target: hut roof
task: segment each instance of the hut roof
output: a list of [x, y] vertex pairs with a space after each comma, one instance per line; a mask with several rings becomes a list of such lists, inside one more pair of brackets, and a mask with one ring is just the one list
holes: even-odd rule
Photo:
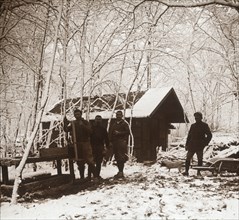
[[[183, 109], [177, 96], [173, 88], [171, 87], [165, 87], [163, 88], [151, 88], [146, 91], [136, 92], [131, 92], [128, 94], [125, 112], [125, 117], [128, 118], [130, 117], [139, 118], [153, 117], [155, 113], [163, 112], [165, 117], [172, 123], [181, 123], [185, 122], [185, 117]], [[116, 95], [111, 94], [107, 94], [100, 97], [98, 96], [90, 98], [90, 119], [94, 119], [96, 115], [100, 115], [106, 119], [112, 117], [112, 108], [116, 99]], [[115, 110], [124, 110], [124, 103], [126, 99], [126, 94], [120, 93], [116, 106]], [[74, 106], [75, 108], [80, 106], [80, 97], [75, 99], [70, 99], [66, 100], [66, 107]], [[61, 113], [61, 106], [63, 101], [58, 102], [60, 103], [55, 104], [53, 108], [49, 111], [50, 113], [59, 114]], [[83, 106], [85, 107], [88, 101], [88, 97], [83, 97]], [[187, 117], [186, 119], [187, 123], [188, 121]]]
[[[89, 98], [88, 96], [84, 96], [83, 99], [83, 107], [85, 110], [90, 100], [90, 112], [100, 112], [110, 110], [112, 110], [115, 102], [116, 97], [117, 98], [115, 94], [105, 94], [101, 96], [94, 96]], [[129, 92], [128, 97], [127, 95], [126, 109], [129, 108], [137, 102], [145, 93], [145, 91], [139, 91], [141, 92], [136, 91], [138, 92]], [[67, 99], [66, 102], [66, 109], [72, 109], [79, 108], [81, 103], [81, 99], [82, 98], [78, 97], [77, 98]], [[116, 105], [115, 110], [121, 110], [124, 108], [124, 104], [126, 99], [126, 94], [124, 93], [119, 93], [118, 95], [118, 99]], [[62, 106], [64, 102], [65, 101], [61, 100], [55, 104], [52, 109], [49, 110], [49, 113], [60, 114], [61, 114], [61, 112]]]

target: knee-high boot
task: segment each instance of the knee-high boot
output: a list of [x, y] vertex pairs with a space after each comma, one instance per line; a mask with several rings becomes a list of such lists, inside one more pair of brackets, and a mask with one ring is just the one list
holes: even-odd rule
[[83, 179], [84, 177], [85, 169], [85, 165], [79, 165], [78, 167], [80, 175], [80, 178]]
[[96, 168], [94, 164], [89, 164], [88, 163], [89, 167], [90, 170], [92, 174], [93, 172], [93, 177], [97, 177], [97, 173]]
[[124, 162], [120, 161], [118, 161], [117, 165], [119, 172], [123, 172], [124, 166]]
[[185, 167], [185, 172], [188, 174], [189, 169], [190, 165], [190, 160], [186, 160]]
[[[203, 162], [203, 160], [198, 160], [198, 166], [202, 166]], [[197, 173], [198, 176], [201, 176], [200, 170], [198, 170]]]
[[100, 176], [101, 167], [101, 163], [103, 162], [97, 162], [96, 165], [96, 172], [97, 176]]
[[198, 166], [202, 166], [203, 162], [203, 160], [198, 160]]

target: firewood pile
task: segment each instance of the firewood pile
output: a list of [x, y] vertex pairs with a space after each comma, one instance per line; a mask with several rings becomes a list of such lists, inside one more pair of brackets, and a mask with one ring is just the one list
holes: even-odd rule
[[[234, 139], [226, 141], [220, 142], [220, 139], [217, 140], [217, 137], [216, 139], [211, 141], [209, 145], [205, 147], [204, 152], [204, 161], [209, 161], [213, 158], [225, 158], [229, 157], [234, 158], [239, 158], [239, 141]], [[187, 151], [185, 149], [185, 144], [184, 146], [185, 141], [182, 140], [180, 144], [180, 141], [176, 147], [175, 144], [174, 144], [165, 151], [164, 150], [163, 152], [161, 147], [157, 147], [157, 162], [161, 163], [165, 159], [173, 161], [176, 160], [185, 160]], [[195, 160], [197, 159], [196, 154], [193, 159]]]
[[184, 146], [182, 145], [178, 145], [178, 146], [170, 148], [166, 151], [162, 151], [161, 147], [157, 147], [157, 162], [161, 163], [163, 159], [164, 160], [166, 159], [169, 160], [185, 160], [186, 155], [186, 151]]

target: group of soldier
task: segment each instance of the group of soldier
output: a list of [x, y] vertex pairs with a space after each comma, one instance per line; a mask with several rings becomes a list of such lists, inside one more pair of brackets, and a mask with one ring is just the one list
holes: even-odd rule
[[97, 180], [101, 179], [100, 173], [101, 171], [101, 167], [104, 155], [107, 151], [113, 153], [118, 169], [118, 173], [113, 177], [120, 178], [124, 177], [124, 165], [127, 160], [127, 149], [128, 137], [130, 133], [129, 126], [127, 122], [123, 119], [123, 115], [122, 111], [116, 111], [116, 118], [115, 122], [110, 125], [109, 131], [103, 126], [102, 121], [102, 117], [99, 115], [96, 116], [94, 121], [92, 125], [86, 120], [82, 116], [82, 111], [77, 108], [74, 112], [75, 121], [70, 121], [64, 116], [64, 131], [70, 134], [69, 144], [74, 148], [74, 157], [79, 169], [81, 179], [85, 179], [85, 164], [89, 165], [88, 166], [88, 177], [86, 178], [91, 178], [91, 174], [93, 174], [93, 179]]
[[[95, 118], [93, 125], [83, 118], [82, 117], [82, 111], [77, 108], [74, 112], [75, 121], [68, 121], [66, 117], [64, 119], [64, 131], [71, 134], [71, 139], [70, 143], [74, 146], [75, 152], [75, 158], [80, 174], [81, 179], [85, 179], [85, 164], [88, 164], [88, 178], [93, 174], [94, 179], [101, 179], [100, 175], [102, 160], [103, 162], [104, 152], [108, 151], [112, 151], [118, 168], [118, 173], [113, 177], [118, 178], [124, 178], [124, 165], [128, 158], [127, 153], [128, 137], [130, 132], [128, 123], [124, 120], [122, 111], [116, 111], [116, 120], [111, 125], [108, 132], [102, 124], [102, 118], [99, 114]], [[208, 145], [212, 137], [212, 134], [207, 123], [202, 122], [202, 113], [197, 112], [193, 114], [196, 122], [191, 125], [187, 138], [186, 145], [187, 154], [185, 164], [185, 172], [182, 174], [188, 177], [189, 173], [190, 162], [194, 154], [197, 154], [198, 165], [202, 167], [203, 159], [203, 148]], [[201, 175], [199, 171], [197, 175]]]

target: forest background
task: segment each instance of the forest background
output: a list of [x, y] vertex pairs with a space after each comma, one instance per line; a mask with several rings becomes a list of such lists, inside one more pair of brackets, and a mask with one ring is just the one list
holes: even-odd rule
[[[33, 142], [38, 132], [39, 124], [44, 113], [48, 111], [56, 102], [70, 98], [108, 94], [118, 94], [119, 92], [140, 91], [156, 87], [173, 86], [187, 115], [192, 123], [194, 111], [201, 111], [213, 131], [222, 130], [239, 134], [239, 8], [239, 1], [235, 0], [193, 0], [189, 1], [159, 0], [136, 0], [132, 1], [104, 0], [1, 0], [0, 5], [0, 75], [0, 97], [1, 131], [0, 136], [2, 148], [14, 145], [19, 137]], [[62, 109], [62, 117], [67, 109], [63, 104]]]

